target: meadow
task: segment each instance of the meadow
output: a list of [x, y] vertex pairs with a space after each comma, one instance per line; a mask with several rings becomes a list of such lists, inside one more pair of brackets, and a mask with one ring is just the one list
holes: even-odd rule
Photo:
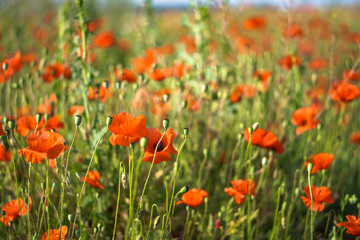
[[192, 2], [187, 9], [155, 9], [151, 0], [145, 0], [139, 7], [127, 2], [82, 0], [70, 1], [15, 0], [0, 2], [0, 239], [18, 240], [53, 239], [269, 239], [360, 239], [359, 199], [360, 191], [360, 44], [359, 5], [338, 6], [318, 8], [307, 5], [294, 6], [291, 1], [279, 7], [263, 6], [232, 6], [223, 1]]

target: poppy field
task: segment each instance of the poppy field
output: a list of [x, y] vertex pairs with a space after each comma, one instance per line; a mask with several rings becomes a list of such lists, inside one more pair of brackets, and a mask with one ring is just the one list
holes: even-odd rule
[[131, 2], [82, 0], [71, 1], [15, 0], [0, 2], [0, 239], [18, 240], [103, 239], [289, 239], [360, 239], [360, 102], [360, 5], [332, 6], [317, 8], [310, 5], [295, 5], [291, 0], [278, 7], [265, 6], [230, 5], [223, 1], [192, 1], [186, 9], [157, 9], [150, 0], [134, 6]]

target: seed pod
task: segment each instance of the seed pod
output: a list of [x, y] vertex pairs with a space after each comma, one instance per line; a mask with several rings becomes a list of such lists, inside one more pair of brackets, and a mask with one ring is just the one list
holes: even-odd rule
[[124, 189], [127, 189], [128, 187], [128, 178], [126, 172], [123, 172], [122, 175], [122, 184]]
[[160, 216], [157, 216], [155, 219], [153, 227], [154, 230], [159, 224], [160, 222]]

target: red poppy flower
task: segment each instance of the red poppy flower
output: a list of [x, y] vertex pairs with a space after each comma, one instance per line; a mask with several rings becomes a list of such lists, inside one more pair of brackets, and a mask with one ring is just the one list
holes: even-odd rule
[[296, 56], [292, 55], [288, 55], [278, 60], [278, 64], [285, 70], [288, 70], [295, 66], [299, 66], [300, 64], [300, 58]]
[[204, 190], [200, 189], [196, 189], [195, 188], [191, 189], [182, 195], [181, 201], [177, 201], [176, 204], [178, 205], [183, 203], [191, 207], [191, 208], [195, 208], [199, 206], [203, 203], [204, 203], [204, 199], [205, 197], [207, 198], [209, 197], [208, 193]]
[[141, 56], [133, 59], [132, 62], [133, 66], [134, 64], [135, 70], [136, 72], [141, 73], [145, 72], [148, 68], [152, 67], [152, 66], [156, 61], [156, 57], [154, 51], [152, 51], [148, 50], [145, 56]]
[[262, 29], [266, 27], [266, 23], [264, 19], [261, 17], [253, 17], [246, 19], [243, 25], [244, 25], [245, 29], [249, 30], [253, 30]]
[[300, 108], [295, 111], [292, 117], [292, 124], [295, 125], [299, 126], [296, 130], [296, 135], [298, 135], [308, 130], [313, 129], [319, 124], [319, 120], [316, 119], [316, 110], [312, 107], [302, 107], [304, 108]]
[[[170, 161], [171, 157], [170, 153], [173, 154], [177, 154], [177, 152], [172, 145], [173, 139], [174, 139], [176, 134], [175, 134], [171, 128], [169, 128], [166, 132], [164, 136], [159, 144], [154, 162], [154, 164], [157, 164], [164, 161]], [[143, 157], [142, 161], [147, 161], [151, 163], [153, 162], [154, 155], [156, 147], [162, 135], [158, 129], [156, 128], [150, 128], [147, 133], [146, 138], [148, 139], [148, 143], [145, 149], [144, 159]]]
[[50, 83], [54, 80], [52, 79], [57, 79], [61, 77], [65, 77], [63, 78], [68, 79], [71, 77], [71, 73], [70, 68], [69, 69], [66, 65], [58, 63], [53, 63], [55, 64], [50, 65], [45, 68], [45, 72], [42, 75], [43, 80], [48, 83]]
[[93, 42], [94, 42], [94, 46], [102, 48], [107, 48], [115, 44], [116, 44], [116, 40], [114, 34], [111, 32], [109, 31], [98, 34], [94, 39]]
[[29, 147], [17, 151], [20, 155], [23, 153], [25, 158], [28, 162], [35, 163], [41, 163], [45, 158], [50, 159], [58, 158], [66, 148], [64, 144], [65, 140], [60, 134], [54, 132], [42, 131], [37, 131], [29, 134], [26, 140], [29, 146]]
[[88, 99], [91, 101], [97, 99], [99, 97], [98, 90], [97, 88], [88, 87]]
[[146, 125], [146, 120], [143, 115], [139, 115], [139, 116], [135, 118], [129, 113], [123, 112], [117, 114], [113, 116], [113, 120], [109, 128], [112, 133], [109, 139], [110, 143], [114, 146], [117, 144], [121, 146], [129, 146], [133, 142], [139, 141], [141, 137], [145, 136], [147, 132]]
[[336, 83], [333, 84], [331, 92], [331, 96], [332, 100], [342, 102], [350, 102], [359, 97], [360, 95], [360, 90], [356, 85], [350, 84], [344, 81]]
[[185, 45], [186, 52], [189, 54], [195, 52], [196, 52], [197, 48], [196, 49], [195, 39], [194, 37], [187, 35], [184, 36], [179, 39], [179, 42]]
[[347, 215], [346, 217], [348, 221], [349, 222], [341, 222], [336, 225], [338, 226], [342, 226], [346, 228], [346, 233], [355, 236], [360, 236], [360, 218], [358, 219], [357, 220], [356, 216], [351, 215]]
[[283, 30], [283, 36], [287, 38], [291, 38], [300, 37], [303, 35], [303, 31], [302, 30], [298, 24], [293, 24], [287, 27]]
[[[1, 65], [0, 72], [0, 83], [5, 82], [10, 79], [13, 75], [19, 71], [22, 67], [21, 55], [19, 51], [13, 56], [0, 62], [0, 67]], [[5, 70], [4, 71], [3, 66], [6, 62], [7, 66], [7, 69]]]
[[150, 79], [157, 81], [161, 81], [172, 76], [172, 69], [170, 68], [165, 68], [161, 69], [157, 68], [153, 69], [149, 68], [147, 71], [147, 74]]
[[64, 128], [64, 123], [60, 121], [60, 116], [53, 116], [55, 117], [51, 117], [48, 119], [44, 128], [45, 131], [51, 131], [51, 129], [53, 129], [57, 132], [59, 128]]
[[328, 65], [328, 61], [320, 58], [316, 59], [315, 59], [309, 63], [310, 68], [313, 70], [320, 70], [326, 68]]
[[321, 170], [326, 169], [329, 167], [332, 162], [334, 158], [334, 155], [332, 154], [324, 153], [320, 153], [312, 156], [310, 156], [311, 161], [306, 161], [305, 165], [307, 166], [310, 162], [311, 163], [313, 164], [313, 168], [312, 169], [311, 174], [314, 174]]
[[[43, 236], [42, 235], [42, 240], [64, 240], [68, 231], [68, 227], [64, 225], [64, 226], [61, 227], [61, 229], [50, 229], [50, 231], [49, 232], [45, 232]], [[61, 231], [61, 235], [60, 237], [60, 233]], [[49, 237], [48, 235], [49, 233]]]
[[0, 221], [4, 223], [6, 227], [9, 227], [9, 222], [11, 222], [15, 219], [21, 216], [28, 214], [32, 207], [32, 201], [30, 196], [29, 201], [29, 206], [24, 202], [22, 198], [12, 200], [3, 205], [1, 209], [2, 212], [6, 212], [4, 216], [0, 218]]
[[117, 69], [115, 69], [115, 74], [116, 78], [122, 81], [127, 81], [129, 83], [136, 83], [137, 79], [137, 78], [136, 74], [131, 71], [127, 69], [123, 69], [122, 72], [122, 73]]
[[182, 78], [186, 73], [190, 71], [191, 67], [186, 66], [184, 63], [177, 63], [173, 65], [173, 76], [176, 78]]
[[259, 70], [253, 73], [253, 78], [255, 78], [262, 82], [266, 82], [270, 79], [271, 75], [272, 75], [270, 71], [264, 70]]
[[360, 72], [358, 71], [345, 70], [343, 74], [343, 78], [346, 79], [350, 80], [351, 81], [360, 81]]
[[237, 180], [231, 181], [231, 183], [233, 187], [227, 188], [224, 189], [225, 192], [230, 196], [235, 198], [235, 202], [238, 204], [242, 204], [245, 200], [246, 198], [246, 194], [247, 196], [249, 192], [249, 188], [250, 186], [250, 191], [252, 196], [256, 196], [254, 190], [255, 192], [255, 183], [250, 179], [246, 180], [242, 180], [241, 179]]
[[241, 101], [242, 97], [244, 96], [248, 98], [253, 98], [255, 95], [257, 91], [255, 86], [248, 84], [240, 84], [242, 85], [238, 85], [235, 89], [230, 95], [230, 99], [232, 103], [235, 103]]
[[9, 162], [10, 161], [12, 156], [12, 152], [11, 151], [7, 151], [5, 146], [1, 144], [0, 145], [0, 161], [7, 162]]
[[99, 29], [101, 27], [102, 23], [102, 19], [95, 19], [93, 20], [87, 24], [87, 26], [88, 32], [92, 33]]
[[[334, 203], [334, 200], [331, 195], [331, 191], [326, 187], [324, 186], [319, 188], [315, 186], [312, 185], [311, 188], [313, 199], [313, 206], [312, 210], [318, 212], [319, 212], [323, 211], [325, 207], [323, 204], [324, 203], [330, 204]], [[310, 195], [309, 186], [304, 187], [304, 191], [307, 197], [301, 196], [302, 200], [307, 208], [311, 209], [311, 200]]]
[[359, 144], [360, 146], [360, 131], [359, 131], [352, 133], [350, 137], [350, 141], [355, 144]]
[[[35, 130], [37, 124], [36, 120], [36, 116], [25, 116], [17, 119], [17, 131], [21, 136], [25, 136], [28, 135], [31, 130]], [[44, 124], [44, 120], [42, 119], [39, 124], [38, 129], [42, 128]]]
[[57, 102], [57, 98], [55, 94], [51, 94], [49, 97], [44, 99], [43, 104], [39, 104], [38, 109], [37, 107], [37, 112], [41, 114], [46, 114], [53, 115], [55, 107], [55, 105]]
[[[100, 185], [99, 179], [100, 181], [100, 175], [98, 171], [94, 170], [93, 171], [89, 171], [88, 174], [87, 178], [86, 179], [86, 183], [87, 183], [91, 186], [95, 188], [105, 189], [104, 188], [104, 187], [101, 183]], [[85, 177], [82, 177], [82, 181], [84, 181]]]
[[80, 105], [75, 105], [71, 106], [68, 112], [69, 115], [82, 114], [84, 111], [84, 106]]
[[[283, 146], [279, 141], [278, 139], [272, 132], [258, 128], [252, 133], [252, 139], [251, 141], [252, 145], [260, 146], [260, 147], [273, 150], [277, 153], [281, 153], [285, 150]], [[244, 139], [248, 142], [250, 138], [250, 135], [248, 127], [244, 132]]]

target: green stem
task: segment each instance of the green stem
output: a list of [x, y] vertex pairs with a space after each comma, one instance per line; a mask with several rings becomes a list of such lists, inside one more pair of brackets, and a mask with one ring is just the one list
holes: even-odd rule
[[311, 208], [310, 212], [311, 216], [310, 225], [310, 229], [311, 233], [310, 231], [311, 240], [313, 240], [313, 225], [314, 221], [313, 206], [313, 198], [311, 184], [311, 171], [308, 171], [308, 180], [309, 190], [311, 201]]
[[113, 232], [113, 235], [112, 240], [116, 239], [115, 238], [116, 229], [117, 223], [118, 213], [120, 198], [121, 183], [122, 169], [121, 167], [122, 163], [121, 161], [119, 164], [119, 171], [118, 188], [117, 203], [116, 207], [115, 220]]

